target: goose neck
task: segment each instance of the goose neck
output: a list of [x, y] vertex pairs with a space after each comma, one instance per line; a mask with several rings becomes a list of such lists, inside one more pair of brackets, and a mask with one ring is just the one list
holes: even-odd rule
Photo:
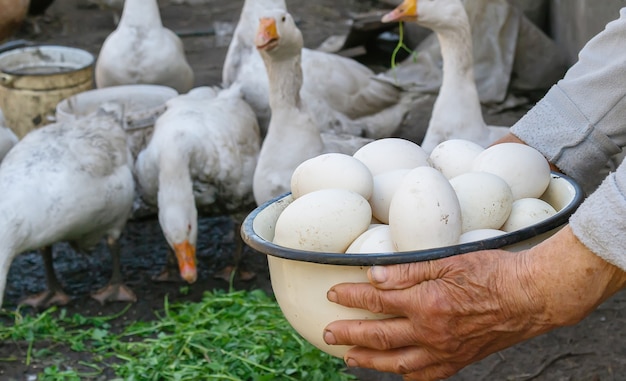
[[191, 153], [184, 150], [180, 150], [172, 149], [172, 150], [161, 155], [159, 163], [159, 199], [161, 196], [162, 191], [167, 194], [177, 194], [186, 193], [187, 185], [191, 184], [190, 163]]
[[269, 63], [266, 58], [266, 62], [269, 84], [269, 99], [270, 107], [274, 110], [286, 107], [300, 107], [301, 101], [300, 92], [303, 81], [303, 75], [301, 65], [301, 58], [299, 56], [292, 59], [278, 60], [272, 60]]
[[193, 182], [191, 179], [191, 173], [189, 169], [189, 163], [168, 161], [164, 162], [162, 159], [159, 172], [159, 183], [158, 200], [159, 210], [161, 206], [172, 205], [185, 205], [194, 204], [193, 187]]
[[120, 20], [120, 25], [131, 26], [144, 26], [155, 27], [162, 26], [159, 7], [157, 1], [158, 0], [125, 0], [123, 11]]
[[471, 33], [469, 25], [460, 26], [458, 25], [454, 28], [448, 28], [437, 31], [437, 36], [440, 44], [443, 61], [443, 68], [442, 89], [453, 87], [462, 86], [474, 83], [474, 74], [473, 51]]

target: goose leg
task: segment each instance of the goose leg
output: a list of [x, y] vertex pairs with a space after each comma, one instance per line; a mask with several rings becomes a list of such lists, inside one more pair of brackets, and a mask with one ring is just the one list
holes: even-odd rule
[[37, 309], [47, 308], [53, 305], [65, 305], [69, 303], [71, 299], [64, 291], [56, 275], [53, 264], [52, 247], [48, 246], [40, 249], [40, 253], [43, 259], [47, 286], [47, 290], [41, 293], [26, 297], [18, 303], [22, 305], [27, 305]]
[[161, 282], [178, 282], [182, 281], [180, 274], [178, 263], [177, 259], [174, 252], [168, 244], [167, 247], [167, 260], [166, 264], [161, 272], [157, 275], [152, 278], [154, 281]]
[[109, 238], [108, 237], [107, 242], [112, 258], [112, 275], [107, 285], [94, 293], [91, 296], [103, 305], [107, 302], [111, 302], [115, 301], [122, 302], [136, 302], [137, 298], [133, 291], [123, 283], [123, 280], [121, 272], [120, 249], [117, 239]]
[[215, 274], [214, 277], [218, 279], [222, 279], [226, 281], [230, 281], [233, 271], [238, 280], [248, 281], [252, 279], [256, 276], [256, 272], [245, 269], [245, 263], [242, 262], [244, 243], [240, 231], [242, 223], [242, 219], [241, 216], [233, 216], [234, 234], [235, 247], [233, 255], [233, 264], [226, 267]]

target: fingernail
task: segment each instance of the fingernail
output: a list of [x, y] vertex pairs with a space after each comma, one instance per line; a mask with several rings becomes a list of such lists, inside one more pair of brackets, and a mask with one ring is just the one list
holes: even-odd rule
[[351, 368], [354, 368], [359, 366], [357, 362], [357, 361], [352, 358], [349, 357], [345, 359], [345, 361], [346, 365]]
[[326, 343], [327, 344], [331, 345], [335, 345], [336, 343], [336, 339], [334, 335], [331, 331], [326, 330], [325, 329], [323, 338]]
[[370, 274], [373, 281], [377, 283], [383, 283], [387, 281], [387, 269], [383, 266], [373, 266], [370, 270]]
[[332, 302], [337, 302], [337, 295], [335, 291], [333, 290], [329, 290], [327, 293], [327, 299]]

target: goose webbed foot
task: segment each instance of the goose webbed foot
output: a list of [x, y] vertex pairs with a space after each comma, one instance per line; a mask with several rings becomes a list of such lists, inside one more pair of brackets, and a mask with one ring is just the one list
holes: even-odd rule
[[20, 305], [26, 305], [31, 307], [37, 310], [45, 309], [54, 306], [64, 306], [68, 304], [72, 300], [66, 293], [61, 290], [46, 290], [46, 291], [33, 295], [26, 297], [19, 302]]
[[233, 223], [234, 241], [235, 247], [233, 251], [233, 257], [232, 264], [227, 266], [214, 274], [214, 278], [225, 280], [226, 282], [230, 282], [231, 278], [242, 281], [250, 281], [256, 277], [256, 272], [246, 269], [246, 264], [243, 259], [244, 249], [244, 243], [240, 234], [242, 222], [247, 214], [245, 213], [240, 213], [231, 216]]
[[91, 297], [98, 301], [102, 305], [108, 302], [136, 302], [137, 300], [135, 293], [130, 288], [124, 284], [121, 273], [120, 250], [119, 244], [117, 238], [110, 237], [106, 239], [112, 258], [112, 274], [108, 284], [104, 287], [97, 291], [92, 293]]
[[19, 302], [20, 305], [27, 305], [39, 310], [53, 306], [53, 305], [62, 306], [69, 304], [71, 298], [64, 292], [61, 284], [56, 275], [53, 264], [53, 254], [51, 246], [41, 247], [39, 251], [44, 263], [44, 269], [45, 271], [47, 290], [35, 295], [28, 296]]
[[166, 265], [160, 273], [152, 277], [152, 280], [156, 282], [182, 282], [183, 280], [180, 275], [179, 270], [177, 266], [171, 267], [173, 266]]
[[98, 301], [102, 306], [108, 302], [136, 302], [137, 298], [135, 294], [129, 287], [122, 283], [109, 283], [109, 284], [97, 291], [92, 293], [91, 297]]
[[254, 279], [256, 277], [256, 273], [252, 271], [249, 271], [241, 269], [238, 272], [239, 278], [240, 280], [247, 281]]
[[225, 281], [230, 282], [231, 277], [233, 276], [233, 272], [235, 272], [234, 276], [236, 280], [247, 281], [254, 279], [256, 276], [255, 272], [239, 268], [233, 265], [229, 265], [214, 274], [214, 278], [221, 279]]

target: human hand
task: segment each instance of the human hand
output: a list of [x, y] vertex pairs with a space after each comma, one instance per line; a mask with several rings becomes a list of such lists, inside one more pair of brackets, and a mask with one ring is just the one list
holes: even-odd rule
[[520, 139], [515, 135], [509, 132], [505, 135], [491, 144], [491, 146], [502, 143], [512, 143], [527, 144], [522, 140]]
[[377, 265], [370, 270], [370, 284], [343, 284], [333, 287], [328, 293], [329, 300], [343, 305], [398, 316], [387, 320], [336, 321], [326, 327], [324, 338], [328, 344], [356, 345], [344, 355], [347, 365], [371, 368], [405, 375], [406, 380], [438, 380], [451, 376], [464, 367], [495, 352], [560, 326], [574, 324], [593, 310], [599, 303], [624, 286], [626, 279], [624, 272], [607, 263], [587, 250], [566, 227], [550, 239], [528, 251], [516, 253], [499, 250], [475, 252], [434, 261], [382, 267]]

